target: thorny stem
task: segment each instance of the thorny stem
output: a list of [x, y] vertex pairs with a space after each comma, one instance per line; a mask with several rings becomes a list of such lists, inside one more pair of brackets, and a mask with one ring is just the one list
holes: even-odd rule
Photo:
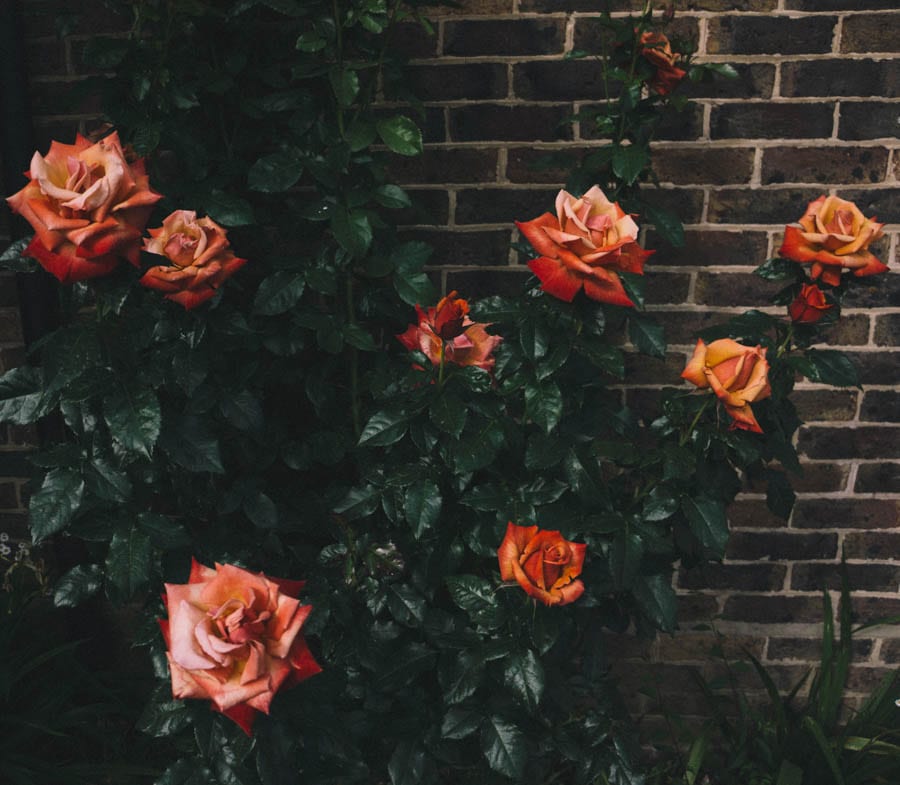
[[789, 322], [784, 339], [778, 346], [776, 352], [776, 359], [780, 358], [786, 353], [790, 351], [790, 345], [792, 341], [794, 330], [794, 322]]
[[698, 411], [688, 429], [682, 435], [679, 441], [679, 445], [680, 447], [685, 445], [690, 437], [707, 407], [713, 398], [707, 397], [700, 409]]

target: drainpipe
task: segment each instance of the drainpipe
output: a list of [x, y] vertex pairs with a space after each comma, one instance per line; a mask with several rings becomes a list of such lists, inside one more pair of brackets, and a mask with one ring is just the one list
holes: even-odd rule
[[[0, 0], [0, 159], [2, 163], [0, 178], [5, 196], [19, 190], [25, 183], [22, 173], [28, 170], [35, 147], [28, 91], [23, 25], [20, 0]], [[40, 269], [35, 273], [17, 273], [16, 277], [23, 334], [26, 347], [59, 325], [58, 299], [55, 285], [51, 277]], [[32, 232], [26, 221], [18, 216], [12, 216], [11, 233], [13, 241]]]

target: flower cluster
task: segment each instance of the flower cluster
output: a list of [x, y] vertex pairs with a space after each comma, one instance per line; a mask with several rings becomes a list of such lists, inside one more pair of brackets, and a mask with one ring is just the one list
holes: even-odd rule
[[[130, 158], [115, 132], [94, 143], [79, 134], [72, 146], [53, 141], [46, 157], [34, 152], [28, 173], [29, 183], [6, 201], [31, 224], [36, 234], [24, 252], [66, 285], [112, 273], [122, 258], [139, 268], [142, 234], [155, 204], [164, 197], [151, 189], [143, 160]], [[197, 219], [194, 212], [177, 210], [165, 219], [161, 228], [149, 231], [151, 238], [144, 241], [144, 250], [164, 257], [168, 263], [149, 268], [140, 280], [143, 285], [166, 292], [166, 297], [190, 309], [213, 297], [218, 286], [246, 262], [231, 253], [225, 230], [208, 218]]]

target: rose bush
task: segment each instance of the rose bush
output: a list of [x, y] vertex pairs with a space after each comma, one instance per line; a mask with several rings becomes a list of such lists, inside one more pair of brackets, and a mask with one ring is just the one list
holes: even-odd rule
[[137, 267], [141, 235], [155, 203], [163, 197], [150, 189], [142, 158], [128, 163], [117, 131], [95, 143], [78, 134], [73, 146], [53, 141], [46, 157], [35, 152], [30, 165], [28, 185], [7, 200], [13, 210], [23, 216], [35, 230], [35, 236], [24, 253], [34, 258], [64, 284], [104, 275], [114, 269], [123, 257]]
[[548, 212], [530, 221], [516, 223], [522, 233], [540, 256], [527, 262], [529, 267], [541, 281], [543, 291], [570, 303], [580, 290], [596, 301], [629, 307], [634, 305], [625, 290], [619, 272], [643, 274], [643, 264], [651, 253], [642, 249], [637, 243], [638, 227], [634, 220], [616, 203], [610, 202], [596, 184], [578, 199], [562, 189], [556, 197], [556, 216]]
[[467, 316], [469, 308], [467, 301], [456, 296], [457, 292], [453, 291], [439, 301], [436, 306], [423, 309], [417, 305], [418, 324], [410, 324], [406, 331], [396, 337], [409, 351], [422, 351], [436, 367], [448, 363], [460, 366], [473, 366], [489, 371], [494, 365], [493, 351], [502, 341], [502, 337], [486, 333], [487, 324], [475, 323]]
[[724, 405], [726, 411], [733, 420], [732, 428], [762, 433], [749, 403], [767, 398], [771, 393], [768, 377], [768, 366], [765, 348], [745, 346], [734, 340], [725, 338], [714, 341], [707, 346], [702, 339], [697, 341], [693, 354], [680, 376], [701, 388], [711, 388]]
[[799, 225], [786, 225], [783, 243], [779, 252], [784, 258], [803, 263], [811, 263], [811, 278], [833, 286], [839, 286], [843, 270], [849, 270], [857, 278], [886, 272], [888, 268], [868, 250], [871, 243], [881, 237], [883, 224], [876, 222], [874, 218], [866, 218], [854, 203], [835, 196], [824, 195], [808, 204], [806, 211], [799, 221]]
[[164, 219], [161, 227], [148, 230], [151, 237], [144, 242], [144, 248], [147, 252], [164, 256], [171, 264], [153, 266], [145, 272], [139, 282], [145, 286], [165, 293], [166, 298], [178, 303], [190, 310], [212, 298], [220, 284], [244, 265], [247, 260], [235, 256], [227, 239], [227, 232], [209, 217], [197, 218], [195, 211], [177, 210]]
[[587, 545], [568, 541], [562, 537], [559, 531], [540, 530], [538, 526], [520, 526], [509, 521], [505, 536], [498, 550], [498, 556], [501, 578], [505, 581], [516, 581], [528, 595], [548, 605], [564, 605], [576, 601], [584, 592], [585, 588], [583, 582], [577, 579], [583, 567]]
[[217, 564], [213, 570], [193, 560], [188, 584], [165, 584], [168, 619], [158, 620], [167, 645], [173, 697], [209, 699], [216, 710], [233, 720], [249, 735], [257, 712], [268, 713], [275, 693], [314, 675], [321, 670], [308, 648], [301, 630], [312, 609], [312, 605], [302, 605], [296, 596], [303, 588], [304, 582], [266, 577], [235, 566]]
[[668, 95], [686, 75], [686, 71], [675, 65], [681, 60], [681, 55], [673, 52], [670, 41], [664, 34], [653, 31], [644, 31], [639, 40], [640, 53], [648, 61], [657, 68], [654, 75], [648, 82], [648, 88], [660, 95]]
[[797, 296], [788, 307], [789, 315], [792, 321], [801, 324], [813, 324], [821, 320], [834, 306], [828, 303], [822, 290], [814, 284], [803, 284]]

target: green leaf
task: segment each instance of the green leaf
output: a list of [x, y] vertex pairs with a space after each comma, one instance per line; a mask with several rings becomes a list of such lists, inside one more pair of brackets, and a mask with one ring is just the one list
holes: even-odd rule
[[360, 351], [375, 351], [379, 348], [371, 334], [358, 324], [347, 323], [342, 326], [343, 340]]
[[297, 150], [281, 150], [258, 159], [251, 167], [248, 172], [248, 185], [250, 189], [266, 193], [278, 193], [286, 191], [296, 184], [302, 175], [303, 169], [302, 161]]
[[623, 287], [630, 300], [635, 304], [636, 308], [640, 309], [644, 307], [645, 303], [645, 279], [642, 274], [626, 272], [623, 271], [618, 273], [620, 279]]
[[419, 480], [407, 489], [404, 500], [404, 514], [413, 531], [415, 538], [420, 539], [430, 531], [437, 523], [440, 517], [443, 499], [437, 484], [430, 480]]
[[[428, 244], [422, 241], [409, 241], [396, 246], [391, 250], [390, 255], [392, 266], [406, 274], [420, 271], [429, 259], [433, 252], [433, 248]], [[435, 298], [420, 302], [433, 302]]]
[[384, 668], [377, 673], [375, 684], [376, 688], [393, 694], [399, 688], [413, 681], [418, 674], [433, 670], [436, 655], [434, 651], [422, 643], [413, 642], [405, 645], [397, 655], [384, 660]]
[[329, 224], [334, 237], [343, 248], [354, 257], [359, 258], [365, 255], [371, 244], [373, 237], [372, 228], [367, 215], [360, 211], [351, 211], [341, 207], [335, 209]]
[[481, 684], [484, 678], [485, 669], [484, 660], [479, 656], [469, 651], [462, 651], [457, 655], [442, 662], [438, 672], [439, 681], [444, 691], [443, 696], [447, 704], [457, 704], [474, 694]]
[[388, 770], [392, 785], [417, 785], [421, 782], [425, 766], [425, 753], [419, 744], [408, 739], [400, 742], [395, 748], [388, 763]]
[[682, 223], [677, 215], [667, 210], [649, 205], [643, 204], [641, 208], [641, 215], [644, 220], [653, 224], [657, 233], [668, 244], [673, 247], [679, 248], [684, 246], [684, 231]]
[[34, 237], [30, 236], [20, 239], [10, 244], [0, 256], [0, 267], [16, 272], [32, 272], [39, 268], [36, 260], [21, 255]]
[[242, 506], [243, 511], [254, 525], [261, 529], [273, 529], [277, 527], [279, 518], [277, 507], [275, 503], [269, 496], [261, 492], [244, 499]]
[[374, 122], [367, 118], [357, 118], [350, 126], [347, 130], [344, 137], [352, 152], [358, 152], [370, 146], [375, 140], [377, 136], [377, 132]]
[[227, 227], [234, 227], [254, 224], [256, 219], [251, 204], [241, 197], [230, 194], [218, 189], [212, 189], [203, 201], [203, 206], [207, 214], [217, 222]]
[[43, 396], [41, 373], [39, 369], [28, 366], [20, 366], [9, 371], [0, 376], [0, 421], [18, 425], [23, 425], [33, 423], [48, 412], [47, 399]]
[[59, 578], [54, 589], [53, 600], [55, 607], [75, 607], [97, 593], [103, 585], [103, 572], [100, 566], [95, 564], [80, 564], [70, 570]]
[[44, 391], [45, 397], [61, 391], [83, 374], [102, 365], [102, 352], [96, 331], [92, 328], [78, 325], [59, 329], [49, 337], [44, 349], [43, 357], [44, 369]]
[[791, 260], [780, 258], [772, 258], [756, 268], [753, 273], [766, 280], [775, 281], [798, 280], [804, 277], [804, 273], [802, 266], [798, 263]]
[[222, 785], [214, 776], [208, 767], [200, 764], [194, 757], [190, 759], [181, 759], [170, 765], [162, 775], [152, 785]]
[[197, 416], [187, 415], [163, 430], [159, 441], [162, 448], [175, 463], [192, 472], [208, 472], [222, 475], [224, 471], [218, 439], [207, 421]]
[[512, 655], [506, 660], [503, 675], [505, 685], [516, 697], [520, 701], [533, 712], [537, 711], [545, 686], [545, 678], [543, 666], [535, 653], [529, 649]]
[[386, 595], [388, 607], [394, 619], [404, 625], [413, 627], [421, 625], [424, 620], [427, 608], [425, 598], [414, 588], [406, 584], [391, 584]]
[[721, 501], [702, 497], [696, 499], [689, 497], [684, 497], [681, 504], [690, 529], [704, 547], [708, 548], [716, 558], [724, 557], [724, 550], [729, 538], [729, 532], [725, 508]]
[[642, 516], [645, 521], [657, 522], [665, 520], [673, 515], [679, 509], [679, 501], [672, 491], [664, 486], [656, 486], [644, 500], [642, 512]]
[[114, 600], [127, 601], [149, 584], [152, 556], [152, 549], [149, 536], [134, 523], [129, 528], [115, 531], [110, 542], [106, 560], [106, 572], [108, 580], [107, 591]]
[[148, 536], [152, 545], [160, 550], [167, 550], [188, 547], [191, 543], [190, 535], [184, 525], [162, 514], [147, 512], [142, 512], [137, 517], [137, 523], [140, 530]]
[[533, 362], [540, 360], [546, 353], [550, 345], [552, 338], [547, 326], [530, 318], [522, 323], [520, 329], [520, 344], [526, 357]]
[[162, 418], [160, 406], [156, 393], [152, 388], [140, 386], [121, 380], [120, 382], [103, 401], [104, 417], [113, 438], [128, 451], [137, 453], [149, 458], [159, 438]]
[[33, 544], [38, 544], [49, 536], [63, 530], [71, 521], [81, 504], [85, 485], [80, 474], [70, 469], [58, 468], [50, 471], [45, 477], [40, 490], [31, 497], [29, 506], [30, 526]]
[[393, 277], [393, 283], [398, 296], [406, 303], [413, 306], [424, 303], [434, 302], [437, 298], [437, 293], [433, 283], [426, 273], [403, 273], [399, 270]]
[[766, 469], [767, 489], [767, 506], [770, 511], [784, 520], [789, 518], [796, 497], [789, 480], [784, 472], [772, 469]]
[[374, 193], [376, 201], [383, 206], [390, 209], [403, 209], [413, 205], [407, 193], [401, 187], [391, 184], [386, 184], [377, 188]]
[[496, 420], [470, 430], [461, 436], [459, 442], [452, 447], [452, 453], [455, 467], [458, 472], [475, 471], [492, 463], [499, 449], [504, 444], [504, 436], [502, 427]]
[[421, 154], [423, 149], [421, 132], [417, 125], [408, 117], [401, 115], [397, 115], [388, 118], [384, 118], [377, 121], [377, 132], [380, 137], [393, 152], [406, 156], [413, 156]]
[[526, 385], [524, 394], [526, 415], [548, 435], [555, 428], [561, 418], [563, 406], [562, 394], [556, 383], [550, 380], [545, 380], [539, 383]]
[[811, 364], [810, 380], [836, 386], [859, 386], [859, 380], [856, 368], [848, 356], [842, 352], [830, 350], [822, 350], [810, 349], [804, 355]]
[[384, 410], [374, 414], [367, 422], [358, 441], [358, 445], [377, 446], [386, 446], [396, 443], [405, 435], [408, 426], [409, 416], [405, 413], [398, 411]]
[[262, 406], [258, 398], [246, 389], [235, 393], [224, 392], [219, 401], [219, 408], [222, 414], [231, 425], [242, 431], [253, 434], [262, 434], [265, 424], [265, 418]]
[[352, 488], [333, 509], [336, 513], [340, 514], [348, 521], [369, 515], [376, 509], [381, 498], [382, 492], [378, 487], [367, 485], [361, 488]]
[[631, 590], [641, 611], [661, 630], [667, 632], [672, 632], [675, 628], [677, 612], [677, 597], [671, 585], [671, 580], [666, 576], [659, 574], [652, 575], [638, 575]]
[[482, 751], [491, 769], [505, 776], [518, 780], [523, 775], [527, 757], [525, 736], [515, 724], [495, 714], [485, 719], [481, 732], [481, 745]]
[[612, 172], [627, 185], [632, 185], [642, 172], [649, 164], [650, 158], [647, 149], [640, 145], [633, 144], [626, 146], [616, 146], [612, 155]]
[[663, 327], [650, 317], [637, 311], [630, 311], [628, 327], [629, 339], [639, 351], [650, 356], [661, 358], [665, 358], [666, 344]]
[[456, 740], [468, 737], [478, 729], [482, 720], [480, 713], [463, 707], [455, 706], [449, 709], [442, 721], [441, 732], [442, 738]]
[[461, 400], [451, 392], [445, 391], [433, 401], [429, 412], [431, 420], [439, 429], [451, 435], [455, 438], [459, 437], [465, 426], [468, 412]]
[[295, 306], [300, 299], [305, 289], [305, 273], [301, 272], [280, 270], [265, 278], [261, 283], [254, 298], [253, 307], [253, 312], [262, 315], [274, 315], [286, 312]]
[[84, 476], [86, 489], [91, 493], [104, 501], [117, 502], [125, 502], [130, 498], [132, 491], [132, 484], [127, 474], [104, 458], [94, 458], [87, 467]]
[[355, 71], [338, 67], [334, 67], [329, 72], [328, 77], [334, 94], [340, 106], [346, 108], [351, 106], [359, 92], [360, 87], [358, 74]]

